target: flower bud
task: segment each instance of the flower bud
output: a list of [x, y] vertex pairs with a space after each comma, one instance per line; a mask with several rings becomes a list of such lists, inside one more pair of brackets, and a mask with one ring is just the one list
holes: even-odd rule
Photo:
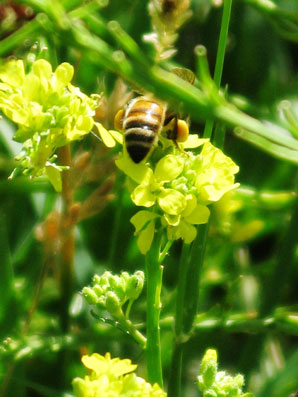
[[127, 284], [127, 288], [126, 295], [127, 293], [127, 298], [131, 300], [136, 300], [139, 296], [142, 291], [144, 284], [144, 274], [142, 271], [138, 271], [128, 280]]
[[87, 301], [89, 304], [96, 305], [98, 301], [98, 297], [96, 293], [94, 292], [92, 288], [88, 287], [84, 287], [82, 291], [82, 293], [84, 297]]
[[201, 364], [200, 371], [202, 375], [202, 379], [205, 387], [206, 389], [210, 388], [215, 380], [216, 375], [217, 371], [217, 355], [216, 350], [212, 349], [208, 349], [204, 356]]
[[114, 292], [110, 291], [106, 294], [106, 307], [107, 311], [111, 314], [115, 314], [115, 315], [119, 312], [120, 308], [120, 301], [118, 297]]
[[93, 285], [101, 283], [100, 282], [101, 277], [99, 275], [95, 274], [93, 278], [92, 283]]
[[103, 288], [99, 285], [97, 284], [93, 286], [93, 290], [96, 294], [98, 297], [102, 295], [103, 293], [104, 295], [104, 290], [105, 292], [104, 288]]

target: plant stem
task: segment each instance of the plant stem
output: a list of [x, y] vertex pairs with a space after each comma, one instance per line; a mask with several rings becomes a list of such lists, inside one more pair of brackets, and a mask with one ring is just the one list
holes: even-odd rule
[[159, 323], [161, 304], [160, 298], [162, 283], [162, 278], [163, 266], [159, 264], [159, 260], [161, 235], [158, 235], [154, 240], [150, 250], [146, 257], [146, 271], [147, 275], [146, 279], [147, 283], [147, 346], [146, 350], [147, 356], [147, 363], [148, 379], [151, 384], [157, 382], [162, 388], [163, 384], [161, 358], [160, 333], [160, 328]]
[[183, 319], [185, 300], [185, 293], [187, 286], [187, 277], [189, 261], [187, 260], [190, 246], [183, 243], [179, 267], [178, 285], [177, 290], [176, 304], [175, 327], [175, 338], [172, 356], [170, 378], [169, 377], [168, 396], [171, 397], [178, 397], [181, 392], [181, 382], [182, 366], [183, 344]]
[[197, 312], [199, 295], [199, 286], [201, 269], [205, 253], [209, 224], [198, 226], [197, 235], [189, 254], [189, 246], [185, 245], [183, 247], [180, 262], [176, 309], [175, 328], [175, 342], [173, 350], [172, 359], [171, 370], [168, 393], [168, 397], [179, 397], [181, 386], [183, 348], [183, 344], [188, 340], [194, 324]]
[[123, 313], [121, 309], [116, 317], [119, 323], [123, 328], [129, 332], [129, 333], [141, 347], [141, 348], [145, 350], [147, 341], [143, 334], [139, 331], [137, 329], [131, 322]]
[[216, 62], [214, 76], [214, 80], [217, 86], [220, 87], [221, 81], [224, 62], [228, 32], [230, 20], [231, 10], [232, 4], [232, 0], [224, 0], [222, 20], [218, 46]]
[[190, 253], [188, 270], [186, 283], [187, 287], [185, 291], [185, 304], [184, 309], [183, 332], [188, 335], [192, 329], [195, 319], [197, 313], [199, 297], [199, 289], [201, 270], [205, 254], [207, 240], [209, 228], [209, 223], [203, 225], [199, 225], [197, 231], [197, 236], [195, 240], [192, 245]]
[[[224, 0], [223, 11], [218, 47], [215, 68], [214, 77], [214, 81], [218, 88], [220, 88], [224, 61], [228, 31], [230, 19], [231, 12], [232, 0]], [[214, 120], [208, 120], [206, 123], [204, 133], [204, 137], [211, 137], [214, 124]], [[222, 131], [218, 131], [217, 133], [222, 133]], [[215, 139], [218, 140], [218, 137]]]

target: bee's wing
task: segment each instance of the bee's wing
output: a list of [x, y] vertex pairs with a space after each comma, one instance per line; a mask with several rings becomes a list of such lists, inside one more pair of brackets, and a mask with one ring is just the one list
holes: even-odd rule
[[190, 69], [179, 67], [175, 67], [177, 68], [174, 68], [170, 71], [179, 77], [183, 80], [186, 81], [191, 84], [194, 84], [195, 79], [195, 75]]

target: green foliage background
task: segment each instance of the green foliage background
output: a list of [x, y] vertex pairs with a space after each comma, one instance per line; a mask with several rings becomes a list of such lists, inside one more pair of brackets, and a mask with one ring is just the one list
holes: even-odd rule
[[[277, 109], [277, 104], [285, 99], [292, 103], [294, 115], [298, 121], [297, 101], [298, 83], [297, 73], [298, 5], [296, 1], [288, 0], [264, 3], [258, 0], [234, 0], [233, 5], [221, 87], [226, 87], [226, 98], [257, 120], [265, 120], [271, 137], [261, 142], [257, 126], [251, 135], [244, 133], [242, 141], [233, 133], [238, 123], [228, 115], [220, 116], [215, 105], [209, 102], [201, 112], [192, 103], [192, 96], [178, 90], [174, 99], [175, 87], [163, 82], [151, 71], [153, 48], [141, 38], [152, 29], [146, 1], [140, 0], [112, 0], [102, 10], [95, 2], [30, 0], [17, 3], [32, 7], [33, 15], [27, 19], [20, 16], [10, 28], [4, 25], [3, 9], [9, 2], [0, 3], [2, 15], [0, 53], [3, 59], [12, 55], [30, 61], [30, 54], [40, 54], [55, 66], [63, 62], [70, 62], [76, 69], [74, 84], [87, 94], [104, 92], [108, 96], [112, 94], [117, 76], [117, 51], [122, 49], [126, 54], [127, 65], [123, 61], [118, 71], [123, 78], [174, 102], [183, 100], [186, 112], [190, 114], [192, 132], [202, 133], [207, 115], [228, 127], [223, 151], [241, 167], [236, 180], [241, 183], [242, 209], [233, 216], [234, 234], [223, 235], [216, 227], [210, 229], [206, 255], [201, 276], [199, 311], [193, 336], [185, 346], [182, 395], [192, 397], [198, 393], [194, 383], [199, 370], [199, 361], [208, 346], [218, 349], [220, 367], [245, 374], [247, 389], [259, 396], [289, 396], [298, 391], [298, 328], [297, 283], [298, 273], [297, 240], [298, 215], [297, 200], [297, 147], [292, 146], [295, 162], [287, 154], [280, 158], [284, 148], [282, 138], [273, 152], [268, 149], [276, 137], [275, 131], [282, 127], [290, 130]], [[94, 318], [79, 292], [91, 279], [94, 273], [144, 270], [144, 258], [138, 251], [129, 219], [136, 211], [124, 186], [124, 177], [117, 173], [110, 160], [117, 150], [102, 152], [96, 148], [100, 144], [90, 136], [73, 146], [73, 152], [86, 151], [90, 153], [94, 173], [75, 193], [75, 201], [83, 201], [110, 176], [115, 177], [112, 200], [108, 200], [103, 210], [79, 223], [75, 229], [74, 286], [68, 314], [63, 311], [58, 279], [59, 258], [47, 254], [47, 240], [42, 245], [36, 238], [36, 229], [55, 208], [61, 208], [61, 200], [46, 180], [7, 179], [14, 167], [14, 157], [20, 146], [12, 140], [15, 127], [4, 118], [0, 122], [0, 256], [1, 261], [0, 294], [0, 375], [4, 396], [58, 396], [71, 391], [71, 378], [85, 373], [79, 361], [82, 352], [111, 352], [112, 357], [128, 357], [139, 366], [138, 373], [146, 378], [144, 354], [130, 337], [117, 328]], [[222, 12], [222, 6], [215, 7], [209, 0], [191, 0], [193, 15], [179, 31], [174, 62], [196, 71], [195, 45], [201, 44], [206, 47], [211, 74], [214, 70]], [[169, 377], [173, 332], [174, 301], [181, 245], [178, 241], [172, 248], [164, 263], [161, 322], [162, 355], [165, 378]], [[132, 315], [143, 331], [145, 318], [145, 292], [135, 305]], [[140, 47], [139, 55], [126, 37], [111, 33], [110, 20], [117, 20], [122, 28]], [[247, 238], [236, 238], [241, 226], [257, 220], [262, 226], [257, 234], [247, 227]], [[84, 22], [84, 31], [70, 19], [65, 18], [66, 13], [79, 16]], [[61, 317], [68, 315], [71, 326], [65, 331]], [[36, 42], [37, 50], [31, 48]]]

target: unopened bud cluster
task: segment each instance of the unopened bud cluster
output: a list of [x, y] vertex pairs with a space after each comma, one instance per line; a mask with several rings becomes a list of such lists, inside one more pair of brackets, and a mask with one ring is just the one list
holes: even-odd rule
[[242, 388], [244, 384], [244, 379], [243, 375], [239, 374], [234, 377], [227, 375], [225, 371], [218, 371], [217, 358], [217, 354], [216, 350], [212, 349], [208, 349], [205, 354], [202, 361], [200, 369], [200, 374], [198, 377], [198, 386], [204, 397], [253, 397], [252, 393], [243, 393]]
[[132, 275], [126, 272], [123, 272], [119, 275], [113, 275], [111, 272], [107, 271], [101, 276], [95, 275], [92, 282], [92, 286], [86, 287], [81, 291], [89, 304], [94, 305], [106, 310], [113, 315], [117, 314], [124, 304], [129, 301], [133, 301], [137, 299], [142, 291], [144, 284], [144, 273], [141, 271], [137, 271]]

